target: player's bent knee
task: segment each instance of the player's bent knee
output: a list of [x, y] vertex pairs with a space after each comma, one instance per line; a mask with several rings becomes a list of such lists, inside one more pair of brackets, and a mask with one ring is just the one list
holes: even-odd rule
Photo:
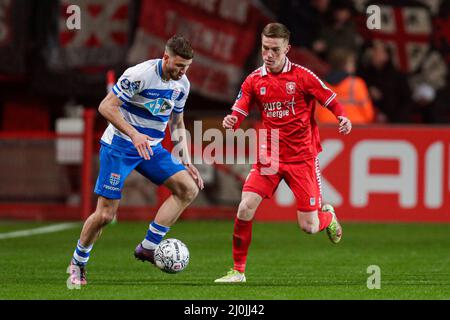
[[116, 209], [112, 207], [106, 207], [102, 208], [96, 212], [102, 225], [106, 225], [112, 222], [116, 214]]
[[309, 223], [306, 224], [301, 224], [300, 227], [305, 233], [310, 234], [314, 234], [318, 232], [320, 227], [315, 224]]
[[196, 198], [199, 192], [199, 188], [195, 185], [192, 185], [187, 188], [185, 196], [186, 199], [185, 200], [190, 203]]
[[318, 232], [319, 232], [319, 225], [318, 221], [306, 219], [304, 220], [300, 220], [299, 222], [299, 226], [301, 230], [308, 234], [314, 234]]
[[117, 210], [117, 205], [112, 201], [108, 200], [106, 201], [100, 201], [98, 205], [95, 213], [98, 217], [99, 221], [100, 220], [101, 224], [106, 225], [113, 221], [114, 217], [116, 216]]
[[103, 213], [101, 214], [101, 218], [103, 225], [106, 225], [110, 223], [114, 220], [115, 214], [116, 213], [112, 213], [108, 212], [109, 213]]
[[195, 183], [186, 182], [184, 183], [180, 183], [176, 189], [174, 193], [177, 197], [181, 199], [183, 202], [190, 203], [196, 198], [199, 192], [199, 190]]
[[317, 211], [312, 211], [308, 212], [302, 211], [297, 211], [298, 223], [301, 230], [308, 234], [314, 234], [319, 232], [319, 225], [320, 223], [317, 215]]
[[256, 206], [252, 205], [253, 204], [249, 201], [244, 200], [240, 202], [238, 210], [238, 215], [237, 215], [239, 219], [248, 221], [253, 219], [255, 211], [256, 211]]

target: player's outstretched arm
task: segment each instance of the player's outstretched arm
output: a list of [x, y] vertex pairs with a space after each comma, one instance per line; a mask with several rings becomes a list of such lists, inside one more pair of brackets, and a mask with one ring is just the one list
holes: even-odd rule
[[119, 130], [126, 135], [130, 137], [140, 156], [147, 160], [154, 154], [149, 144], [149, 140], [153, 140], [154, 139], [144, 134], [140, 133], [124, 119], [119, 109], [122, 104], [121, 100], [114, 95], [111, 91], [103, 100], [100, 104], [98, 109], [101, 115], [107, 119], [110, 122]]
[[338, 116], [339, 124], [339, 133], [346, 135], [350, 133], [352, 128], [352, 124], [350, 120], [347, 117], [343, 116]]
[[336, 99], [332, 98], [332, 99], [327, 108], [335, 115], [339, 122], [339, 133], [346, 135], [350, 133], [352, 128], [352, 124], [350, 120], [346, 116], [346, 114], [344, 108]]

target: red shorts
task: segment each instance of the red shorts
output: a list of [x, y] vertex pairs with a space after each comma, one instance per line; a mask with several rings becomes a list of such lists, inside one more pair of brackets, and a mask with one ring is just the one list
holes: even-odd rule
[[298, 211], [308, 212], [316, 210], [320, 210], [322, 201], [319, 163], [317, 157], [300, 162], [290, 163], [280, 163], [278, 171], [273, 174], [262, 174], [261, 171], [264, 167], [259, 164], [254, 164], [243, 187], [243, 192], [253, 192], [258, 194], [264, 198], [271, 198], [283, 178], [292, 191], [296, 199]]

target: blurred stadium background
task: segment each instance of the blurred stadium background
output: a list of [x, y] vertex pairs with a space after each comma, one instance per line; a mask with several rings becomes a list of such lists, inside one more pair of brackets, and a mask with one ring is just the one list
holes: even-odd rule
[[[449, 75], [450, 5], [448, 1], [330, 1], [326, 0], [294, 1], [194, 1], [184, 0], [162, 1], [94, 0], [90, 1], [0, 0], [0, 219], [74, 220], [86, 218], [96, 201], [92, 191], [97, 174], [99, 138], [107, 124], [96, 110], [107, 90], [127, 67], [148, 59], [162, 56], [164, 41], [177, 32], [190, 39], [197, 54], [188, 75], [193, 86], [185, 114], [187, 127], [192, 130], [194, 121], [201, 120], [203, 131], [213, 127], [221, 130], [221, 120], [228, 111], [245, 76], [260, 65], [260, 31], [267, 22], [279, 21], [287, 25], [292, 32], [290, 59], [313, 70], [335, 90], [356, 126], [351, 136], [339, 137], [327, 114], [317, 113], [325, 151], [321, 156], [324, 199], [335, 205], [343, 220], [376, 221], [450, 221], [450, 169], [450, 128]], [[241, 185], [251, 165], [199, 165], [207, 186], [182, 218], [231, 218], [240, 198]], [[165, 199], [168, 190], [158, 189], [134, 173], [127, 182], [122, 200], [119, 219], [145, 219]], [[257, 216], [259, 220], [295, 220], [293, 197], [285, 185], [281, 185], [275, 197], [264, 204]], [[368, 30], [366, 8], [375, 2], [381, 10], [381, 29]], [[80, 29], [70, 30], [67, 23], [73, 13], [68, 6], [75, 4], [81, 9]], [[256, 111], [245, 123], [246, 128], [259, 126], [259, 119]]]
[[[450, 219], [450, 91], [449, 84], [450, 2], [443, 0], [399, 1], [263, 0], [89, 0], [0, 0], [0, 232], [1, 298], [203, 298], [265, 299], [320, 298], [449, 298], [448, 230]], [[97, 112], [97, 107], [116, 79], [127, 67], [148, 59], [160, 57], [166, 40], [177, 32], [190, 39], [195, 50], [194, 62], [188, 73], [192, 91], [186, 105], [185, 122], [192, 133], [194, 121], [201, 121], [203, 132], [211, 127], [221, 130], [221, 121], [228, 112], [246, 75], [260, 65], [260, 31], [270, 20], [285, 23], [292, 32], [290, 59], [311, 69], [334, 89], [355, 125], [351, 136], [341, 136], [326, 113], [317, 113], [324, 150], [320, 157], [324, 200], [334, 205], [344, 225], [345, 234], [343, 246], [331, 248], [324, 237], [312, 242], [290, 225], [275, 222], [296, 220], [294, 199], [286, 184], [281, 184], [273, 199], [265, 201], [258, 211], [256, 228], [248, 269], [257, 285], [238, 289], [219, 290], [210, 285], [230, 261], [231, 231], [242, 185], [251, 165], [198, 165], [207, 186], [182, 216], [181, 220], [170, 234], [188, 243], [192, 257], [190, 271], [175, 278], [150, 272], [147, 267], [130, 263], [132, 250], [159, 206], [168, 195], [168, 190], [156, 187], [134, 172], [127, 180], [117, 220], [140, 220], [136, 223], [121, 222], [103, 235], [91, 264], [94, 290], [79, 296], [61, 287], [67, 276], [63, 274], [79, 232], [80, 224], [64, 233], [19, 239], [23, 229], [45, 226], [56, 220], [81, 222], [90, 214], [96, 200], [93, 189], [98, 170], [99, 139], [107, 123]], [[373, 264], [383, 267], [383, 294], [366, 289], [366, 267]], [[380, 7], [381, 29], [369, 30], [366, 10], [372, 3]], [[66, 23], [72, 16], [71, 4], [81, 8], [81, 29], [69, 30]], [[257, 110], [244, 123], [244, 128], [259, 128], [260, 122]], [[167, 138], [163, 144], [170, 149]], [[45, 250], [45, 256], [35, 254]]]

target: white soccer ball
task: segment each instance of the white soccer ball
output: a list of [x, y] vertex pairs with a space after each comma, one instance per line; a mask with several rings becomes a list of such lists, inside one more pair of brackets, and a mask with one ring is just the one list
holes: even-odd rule
[[170, 273], [177, 273], [183, 271], [187, 266], [189, 262], [189, 251], [186, 245], [182, 242], [180, 240], [171, 238], [163, 240], [155, 249], [154, 258], [156, 266], [165, 272]]

